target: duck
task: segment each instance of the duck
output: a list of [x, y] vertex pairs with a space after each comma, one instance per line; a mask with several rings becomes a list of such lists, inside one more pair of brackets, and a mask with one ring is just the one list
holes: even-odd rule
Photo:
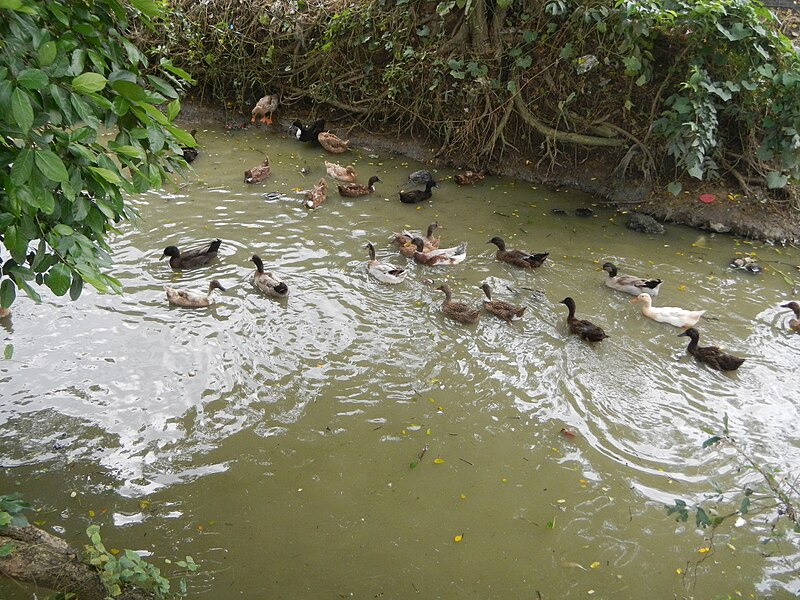
[[323, 177], [308, 191], [306, 191], [304, 204], [305, 208], [314, 209], [318, 207], [327, 200], [327, 180]]
[[609, 337], [603, 329], [587, 320], [582, 320], [575, 318], [575, 313], [576, 307], [575, 302], [571, 297], [567, 297], [560, 302], [566, 305], [569, 311], [567, 318], [567, 322], [571, 333], [579, 335], [583, 340], [590, 342], [599, 342]]
[[464, 261], [466, 257], [467, 242], [462, 242], [459, 246], [443, 249], [436, 249], [429, 252], [423, 252], [424, 246], [424, 239], [417, 237], [411, 241], [417, 247], [412, 256], [416, 262], [430, 266], [436, 266], [440, 265], [444, 266], [455, 265]]
[[318, 134], [318, 140], [321, 146], [327, 151], [331, 153], [342, 153], [349, 150], [348, 143], [349, 145], [349, 140], [342, 140], [332, 133], [323, 131]]
[[[198, 156], [199, 152], [195, 146], [191, 147], [187, 146], [181, 146], [181, 150], [183, 155], [184, 160], [188, 163], [192, 163]], [[196, 145], [196, 137], [197, 129], [192, 129], [190, 133], [191, 137], [195, 140]]]
[[457, 174], [454, 178], [455, 182], [459, 185], [473, 185], [483, 180], [485, 176], [485, 171], [483, 170], [477, 172], [468, 170], [463, 173]]
[[169, 263], [171, 268], [175, 270], [194, 268], [204, 266], [210, 263], [212, 259], [216, 257], [222, 241], [221, 239], [215, 239], [208, 244], [201, 247], [187, 250], [182, 253], [176, 246], [169, 246], [165, 248], [161, 257], [162, 259], [166, 256], [170, 257]]
[[789, 303], [781, 305], [781, 307], [791, 309], [794, 313], [796, 318], [789, 320], [789, 328], [796, 332], [800, 332], [800, 303], [793, 301], [789, 302]]
[[444, 314], [462, 323], [469, 324], [477, 322], [480, 316], [480, 310], [465, 303], [452, 300], [452, 291], [448, 285], [444, 284], [435, 289], [442, 291], [445, 295], [445, 299], [441, 305], [441, 309]]
[[744, 270], [755, 275], [759, 273], [764, 269], [757, 263], [756, 259], [750, 256], [740, 256], [732, 259], [729, 265], [730, 268], [735, 269]]
[[318, 141], [319, 134], [324, 130], [325, 120], [323, 119], [318, 119], [306, 128], [298, 119], [291, 124], [296, 128], [295, 138], [302, 142], [311, 142]]
[[253, 254], [250, 260], [255, 264], [256, 268], [253, 274], [253, 284], [262, 292], [270, 296], [281, 298], [288, 296], [289, 290], [286, 284], [269, 272], [264, 272], [263, 263], [259, 255]]
[[213, 303], [212, 292], [216, 289], [222, 291], [226, 291], [219, 281], [215, 279], [209, 283], [208, 291], [178, 289], [165, 285], [164, 288], [169, 303], [173, 305], [189, 308], [198, 308], [207, 307]]
[[492, 300], [492, 291], [489, 283], [482, 283], [481, 288], [485, 294], [487, 299], [483, 301], [483, 305], [486, 310], [492, 314], [510, 323], [514, 317], [522, 317], [527, 307], [514, 305], [504, 301]]
[[507, 250], [504, 240], [496, 235], [487, 242], [496, 245], [498, 249], [495, 256], [497, 260], [503, 261], [513, 265], [525, 268], [538, 268], [544, 263], [549, 253], [539, 253], [533, 254], [519, 250]]
[[426, 170], [419, 170], [411, 173], [408, 177], [408, 181], [414, 184], [421, 185], [426, 185], [429, 181], [433, 181], [433, 176], [430, 171]]
[[331, 178], [338, 181], [347, 182], [355, 182], [357, 175], [356, 171], [352, 165], [342, 166], [336, 163], [325, 161], [326, 171]]
[[439, 187], [435, 181], [431, 180], [425, 184], [425, 189], [423, 190], [400, 191], [399, 195], [401, 202], [410, 204], [424, 202], [432, 197], [432, 187]]
[[674, 307], [652, 307], [652, 297], [646, 293], [642, 293], [630, 301], [632, 303], [640, 303], [643, 305], [641, 311], [643, 315], [656, 321], [670, 324], [677, 327], [686, 328], [696, 325], [706, 310], [690, 310]]
[[602, 265], [602, 270], [606, 271], [608, 275], [604, 282], [606, 286], [612, 289], [634, 295], [645, 293], [653, 297], [657, 297], [662, 280], [656, 279], [646, 280], [632, 276], [618, 276], [616, 267], [612, 262], [607, 262]]
[[260, 121], [263, 123], [268, 125], [272, 124], [272, 115], [275, 110], [277, 110], [279, 103], [279, 98], [278, 94], [269, 94], [271, 95], [266, 95], [259, 99], [251, 112], [251, 124], [255, 122], [257, 117], [261, 116]]
[[257, 166], [245, 171], [244, 176], [244, 182], [250, 184], [260, 183], [270, 176], [270, 169], [269, 158], [267, 157]]
[[368, 195], [375, 191], [374, 184], [377, 182], [382, 182], [378, 176], [371, 176], [367, 185], [356, 183], [347, 183], [337, 184], [340, 195], [346, 197], [358, 197]]
[[374, 246], [370, 241], [366, 245], [369, 252], [370, 259], [366, 266], [369, 274], [380, 282], [390, 284], [398, 284], [404, 281], [409, 272], [405, 269], [399, 268], [389, 264], [378, 262]]
[[[405, 230], [402, 232], [393, 234], [393, 241], [401, 245], [400, 253], [406, 256], [412, 256], [415, 251], [417, 251], [415, 246], [412, 241], [414, 237], [421, 237], [417, 234]], [[439, 248], [440, 238], [433, 238], [433, 231], [440, 226], [438, 222], [434, 222], [429, 225], [425, 236], [422, 238], [424, 242], [423, 252], [426, 253]]]
[[745, 359], [733, 356], [724, 352], [715, 346], [698, 346], [699, 334], [698, 330], [693, 327], [690, 327], [677, 336], [680, 337], [686, 336], [690, 338], [690, 342], [686, 349], [688, 353], [692, 355], [698, 361], [706, 364], [710, 367], [722, 371], [732, 371], [738, 369], [745, 361]]

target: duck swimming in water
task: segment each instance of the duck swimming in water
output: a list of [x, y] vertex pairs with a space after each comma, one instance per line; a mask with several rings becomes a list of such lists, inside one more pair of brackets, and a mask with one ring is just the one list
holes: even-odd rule
[[698, 310], [694, 311], [675, 307], [656, 307], [652, 306], [652, 297], [646, 293], [642, 293], [630, 301], [632, 303], [638, 303], [642, 304], [641, 312], [645, 316], [659, 322], [667, 323], [676, 327], [687, 328], [696, 325], [706, 310]]
[[182, 252], [175, 246], [169, 246], [165, 248], [162, 255], [162, 259], [166, 256], [170, 257], [169, 263], [171, 268], [177, 270], [195, 268], [207, 265], [217, 256], [218, 250], [222, 242], [222, 239], [216, 239], [209, 243], [209, 244]]
[[482, 283], [481, 288], [485, 294], [487, 299], [483, 300], [483, 305], [486, 310], [492, 314], [510, 323], [514, 317], [522, 317], [527, 307], [516, 306], [507, 302], [498, 300], [492, 300], [492, 290], [488, 283]]
[[445, 294], [445, 299], [442, 304], [441, 309], [444, 314], [462, 323], [467, 324], [475, 323], [480, 318], [480, 310], [465, 303], [452, 300], [452, 292], [449, 286], [445, 284], [436, 288]]
[[226, 291], [219, 281], [215, 279], [210, 282], [207, 292], [178, 289], [165, 285], [164, 288], [167, 298], [170, 304], [187, 308], [199, 308], [206, 307], [213, 303], [212, 292], [217, 289], [221, 291]]
[[698, 361], [706, 364], [710, 367], [722, 371], [732, 371], [738, 369], [745, 361], [745, 359], [733, 356], [724, 352], [715, 346], [698, 346], [699, 332], [694, 327], [690, 327], [678, 336], [688, 336], [691, 341], [685, 350], [690, 354]]
[[623, 276], [617, 275], [617, 268], [612, 262], [607, 262], [602, 265], [602, 270], [606, 271], [608, 275], [604, 282], [606, 286], [612, 289], [628, 293], [637, 296], [642, 293], [646, 293], [653, 297], [657, 296], [662, 280], [658, 279], [646, 280], [632, 276]]
[[356, 183], [342, 183], [337, 185], [340, 195], [346, 197], [358, 197], [368, 195], [374, 192], [375, 188], [374, 186], [376, 182], [382, 182], [378, 176], [371, 176], [367, 185]]
[[308, 127], [303, 125], [300, 121], [296, 120], [291, 124], [296, 128], [295, 137], [302, 142], [317, 142], [319, 134], [324, 130], [325, 120], [323, 119], [318, 119]]
[[796, 318], [789, 320], [789, 328], [797, 332], [800, 332], [800, 303], [793, 301], [786, 304], [781, 305], [781, 307], [791, 309], [794, 313]]
[[569, 311], [567, 318], [568, 327], [571, 333], [576, 334], [586, 341], [593, 342], [599, 342], [609, 337], [600, 327], [587, 320], [580, 320], [575, 317], [576, 306], [574, 301], [571, 297], [567, 297], [560, 302], [566, 305]]
[[277, 297], [284, 297], [288, 296], [289, 290], [287, 285], [271, 273], [264, 271], [263, 263], [259, 255], [252, 255], [251, 260], [257, 268], [253, 274], [253, 284], [262, 292], [270, 296]]
[[435, 181], [431, 180], [425, 184], [425, 190], [417, 190], [403, 191], [399, 192], [399, 196], [402, 203], [418, 203], [426, 201], [432, 197], [432, 187], [439, 187]]
[[390, 284], [398, 284], [402, 282], [408, 274], [408, 270], [377, 261], [374, 245], [369, 241], [366, 246], [369, 252], [370, 259], [367, 265], [368, 273], [380, 282]]
[[549, 253], [539, 253], [533, 254], [519, 250], [507, 250], [505, 242], [502, 238], [495, 236], [487, 242], [497, 246], [496, 259], [517, 266], [525, 268], [537, 268], [541, 266], [549, 255]]

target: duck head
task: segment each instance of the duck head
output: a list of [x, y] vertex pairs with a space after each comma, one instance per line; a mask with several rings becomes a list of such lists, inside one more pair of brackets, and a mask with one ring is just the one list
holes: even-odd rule
[[175, 246], [169, 246], [164, 249], [162, 256], [160, 258], [162, 259], [167, 256], [172, 257], [179, 257], [180, 253], [179, 249]]
[[652, 299], [650, 295], [645, 293], [643, 293], [630, 300], [630, 303], [640, 303], [644, 304], [648, 309], [652, 304]]

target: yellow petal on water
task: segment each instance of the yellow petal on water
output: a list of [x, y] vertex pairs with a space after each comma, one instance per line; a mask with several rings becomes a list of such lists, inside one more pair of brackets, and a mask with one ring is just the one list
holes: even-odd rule
[[463, 538], [463, 534], [459, 534], [453, 537], [454, 542], [461, 542]]
[[434, 464], [442, 464], [446, 461], [445, 460], [441, 458], [437, 458], [433, 460]]
[[120, 553], [120, 550], [116, 548], [111, 548], [110, 551], [113, 555], [116, 555]]
[[676, 568], [675, 572], [680, 575], [681, 574], [683, 573], [682, 569], [680, 568]]
[[463, 500], [467, 499], [466, 498], [465, 494], [461, 493], [460, 495], [460, 499]]
[[590, 568], [592, 569], [596, 569], [600, 567], [600, 562], [596, 561], [592, 563], [591, 562]]
[[682, 284], [677, 287], [678, 291], [684, 291], [686, 290], [686, 286], [683, 284]]
[[89, 510], [88, 512], [88, 516], [93, 517], [95, 516], [95, 511], [93, 510]]
[[729, 543], [727, 543], [727, 546], [730, 550], [735, 552], [736, 550], [735, 546]]
[[426, 431], [426, 435], [431, 435], [431, 430], [429, 427]]
[[416, 209], [417, 210], [421, 210], [422, 207], [421, 206], [417, 206]]
[[411, 425], [406, 428], [410, 431], [417, 431], [421, 429], [421, 426], [419, 425]]
[[298, 192], [302, 191], [301, 188], [297, 187], [295, 187], [293, 188], [292, 189], [293, 192]]
[[562, 504], [566, 503], [566, 500], [564, 499], [558, 499], [557, 502], [558, 504]]
[[710, 549], [709, 547], [704, 547], [699, 549], [698, 548], [698, 553], [705, 554], [703, 553], [707, 553], [711, 550]]
[[145, 510], [149, 509], [151, 502], [148, 500], [144, 499], [140, 499], [139, 502], [139, 506], [141, 510]]

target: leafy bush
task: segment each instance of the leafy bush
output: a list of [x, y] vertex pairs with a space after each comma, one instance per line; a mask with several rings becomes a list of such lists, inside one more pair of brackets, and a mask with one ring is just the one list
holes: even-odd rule
[[[189, 76], [164, 59], [159, 74], [150, 73], [147, 58], [126, 37], [129, 10], [144, 23], [162, 10], [153, 0], [132, 0], [130, 8], [120, 0], [97, 0], [91, 4], [72, 0], [0, 0], [0, 10], [0, 239], [11, 257], [2, 264], [0, 298], [3, 308], [12, 305], [19, 287], [38, 302], [40, 296], [31, 283], [46, 285], [56, 295], [80, 296], [84, 280], [101, 291], [120, 290], [118, 281], [101, 270], [110, 264], [106, 239], [118, 221], [130, 216], [122, 195], [160, 186], [166, 175], [165, 168], [185, 168], [180, 145], [193, 146], [194, 139], [171, 122], [181, 109], [177, 91]], [[101, 141], [101, 130], [115, 135], [105, 143]], [[166, 114], [159, 108], [166, 104]]]

